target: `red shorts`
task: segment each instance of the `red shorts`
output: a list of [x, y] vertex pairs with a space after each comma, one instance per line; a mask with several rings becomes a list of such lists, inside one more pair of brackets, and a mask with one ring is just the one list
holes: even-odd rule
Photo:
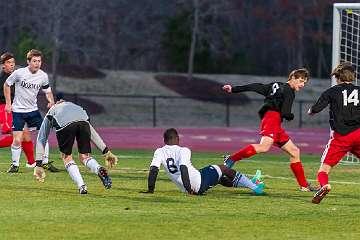
[[0, 104], [0, 120], [1, 130], [3, 134], [6, 134], [11, 132], [12, 130], [12, 114], [5, 111], [5, 104]]
[[335, 166], [347, 153], [348, 152], [350, 152], [359, 158], [360, 156], [360, 128], [346, 135], [340, 135], [339, 133], [333, 132], [333, 133], [323, 153], [321, 160], [322, 163], [325, 163], [331, 166]]
[[281, 147], [289, 141], [290, 139], [288, 135], [285, 131], [281, 126], [281, 117], [279, 112], [273, 111], [267, 111], [264, 116], [261, 122], [260, 128], [261, 130], [260, 135], [269, 137], [273, 139], [275, 144], [279, 147]]

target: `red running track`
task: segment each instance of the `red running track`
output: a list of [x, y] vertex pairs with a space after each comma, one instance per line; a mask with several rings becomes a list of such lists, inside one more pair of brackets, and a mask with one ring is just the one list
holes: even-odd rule
[[[246, 145], [253, 143], [258, 143], [260, 139], [260, 135], [258, 135], [258, 129], [244, 128], [177, 128], [180, 135], [180, 145], [189, 147], [193, 151], [200, 151], [217, 152], [230, 153], [240, 149]], [[165, 128], [97, 128], [100, 134], [110, 148], [123, 149], [150, 149], [154, 150], [163, 145], [162, 135]], [[287, 131], [293, 142], [300, 148], [302, 153], [318, 154], [322, 154], [323, 150], [329, 139], [329, 129], [291, 129]], [[50, 145], [55, 146], [56, 142], [54, 134], [50, 135]], [[271, 151], [275, 153], [279, 151], [277, 147], [273, 147]]]

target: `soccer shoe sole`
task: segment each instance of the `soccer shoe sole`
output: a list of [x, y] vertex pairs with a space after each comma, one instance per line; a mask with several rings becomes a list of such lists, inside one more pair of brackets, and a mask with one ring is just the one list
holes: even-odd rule
[[330, 192], [331, 188], [329, 184], [326, 184], [328, 185], [324, 185], [318, 192], [317, 191], [312, 200], [312, 203], [317, 204], [319, 204], [326, 195]]

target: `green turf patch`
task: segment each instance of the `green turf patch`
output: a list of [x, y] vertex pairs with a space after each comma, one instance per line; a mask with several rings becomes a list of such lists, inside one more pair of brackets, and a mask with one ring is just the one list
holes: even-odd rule
[[[64, 168], [57, 151], [52, 151], [51, 158], [63, 171], [59, 173], [49, 173], [44, 183], [36, 182], [31, 169], [26, 169], [22, 160], [21, 173], [9, 175], [6, 170], [10, 164], [9, 149], [0, 149], [0, 231], [1, 239], [218, 239], [318, 239], [324, 236], [334, 239], [360, 239], [360, 232], [358, 225], [360, 214], [360, 183], [359, 176], [360, 166], [337, 166], [330, 176], [332, 191], [318, 206], [311, 203], [312, 193], [300, 192], [289, 168], [288, 160], [285, 155], [259, 155], [235, 165], [235, 169], [246, 174], [253, 174], [260, 168], [265, 176], [266, 196], [254, 196], [248, 189], [238, 189], [216, 186], [204, 196], [188, 196], [180, 192], [168, 179], [164, 170], [159, 173], [155, 194], [151, 195], [138, 193], [147, 187], [147, 174], [153, 151], [128, 150], [115, 151], [120, 157], [118, 166], [110, 172], [113, 182], [113, 188], [109, 190], [104, 189], [98, 177], [81, 166], [80, 170], [88, 187], [89, 195], [80, 195]], [[199, 168], [211, 164], [222, 164], [222, 153], [200, 153], [194, 152], [192, 157], [194, 165]], [[315, 180], [320, 156], [302, 155], [305, 172], [309, 179]], [[95, 155], [99, 162], [103, 161], [101, 155]]]

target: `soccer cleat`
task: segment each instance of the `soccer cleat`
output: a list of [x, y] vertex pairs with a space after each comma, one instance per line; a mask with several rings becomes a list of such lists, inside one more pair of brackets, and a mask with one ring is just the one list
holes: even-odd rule
[[45, 164], [42, 165], [43, 168], [51, 172], [57, 172], [61, 171], [52, 164], [54, 162], [52, 161], [50, 162], [49, 162]]
[[254, 184], [259, 184], [261, 181], [261, 174], [262, 176], [261, 170], [257, 170], [254, 176], [251, 180]]
[[80, 185], [79, 192], [81, 194], [87, 194], [88, 192], [87, 193], [87, 189], [86, 185], [82, 185], [81, 187]]
[[330, 184], [325, 184], [327, 185], [322, 186], [319, 191], [316, 192], [312, 200], [312, 203], [317, 204], [319, 204], [326, 195], [330, 192], [331, 188]]
[[25, 167], [28, 168], [34, 168], [36, 166], [36, 162], [32, 164], [26, 163]]
[[305, 192], [316, 192], [320, 190], [320, 187], [318, 186], [314, 186], [316, 187], [312, 186], [309, 182], [306, 183], [308, 183], [307, 187], [300, 187], [300, 191]]
[[108, 175], [107, 171], [104, 167], [100, 167], [98, 170], [98, 175], [101, 180], [103, 184], [106, 189], [110, 189], [112, 185], [112, 181], [110, 177]]
[[233, 166], [235, 162], [229, 158], [231, 156], [229, 155], [225, 155], [223, 156], [224, 160], [224, 165], [231, 169]]
[[18, 173], [19, 171], [19, 166], [16, 166], [12, 164], [8, 170], [7, 169], [7, 173]]
[[264, 182], [259, 182], [261, 183], [257, 184], [256, 188], [253, 189], [253, 191], [255, 194], [256, 195], [263, 195], [264, 193], [263, 188], [264, 190], [265, 184]]

